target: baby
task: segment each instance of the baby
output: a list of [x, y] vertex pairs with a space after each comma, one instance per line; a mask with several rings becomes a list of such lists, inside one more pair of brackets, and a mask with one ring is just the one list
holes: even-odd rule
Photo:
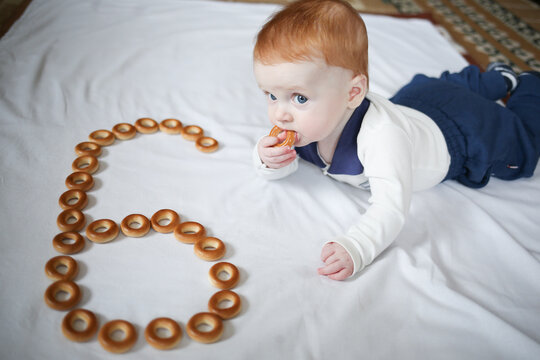
[[[430, 188], [445, 180], [454, 179], [469, 187], [484, 187], [491, 176], [507, 180], [532, 176], [540, 155], [540, 73], [526, 72], [517, 76], [509, 66], [495, 63], [484, 74], [472, 65], [456, 74], [443, 73], [439, 79], [418, 75], [390, 100], [368, 91], [368, 41], [365, 25], [358, 13], [346, 2], [338, 0], [302, 0], [290, 4], [274, 15], [259, 32], [254, 50], [254, 73], [258, 84], [267, 97], [269, 121], [282, 129], [296, 132], [294, 148], [273, 146], [283, 140], [284, 134], [261, 137], [254, 151], [254, 162], [260, 175], [269, 179], [277, 179], [287, 176], [297, 169], [299, 157], [320, 167], [324, 174], [362, 189], [371, 191], [370, 207], [346, 233], [322, 246], [321, 260], [325, 263], [318, 271], [332, 279], [344, 280], [367, 266], [397, 237], [407, 219], [412, 192]], [[506, 108], [494, 102], [507, 96], [511, 92]]]

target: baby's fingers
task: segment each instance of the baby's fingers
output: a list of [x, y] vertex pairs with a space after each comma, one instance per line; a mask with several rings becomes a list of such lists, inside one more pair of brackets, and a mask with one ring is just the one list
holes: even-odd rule
[[344, 266], [338, 261], [332, 263], [322, 267], [318, 269], [318, 273], [321, 275], [325, 275], [326, 276], [334, 274], [344, 269]]
[[259, 142], [259, 146], [265, 148], [271, 147], [277, 144], [279, 140], [278, 139], [277, 137], [271, 136], [264, 136]]
[[288, 135], [286, 131], [282, 131], [284, 132], [279, 133], [277, 137], [279, 143], [280, 143], [286, 139]]
[[263, 158], [263, 162], [270, 168], [280, 168], [285, 166], [292, 162], [296, 157], [296, 153], [294, 150], [278, 156], [265, 157]]
[[332, 255], [333, 255], [335, 251], [334, 249], [333, 242], [332, 243], [328, 243], [323, 246], [321, 253], [321, 260], [324, 262], [326, 262], [327, 258]]
[[339, 271], [336, 273], [330, 275], [327, 277], [333, 280], [337, 280], [339, 281], [347, 279], [351, 274], [351, 273], [348, 269], [344, 268], [343, 269]]

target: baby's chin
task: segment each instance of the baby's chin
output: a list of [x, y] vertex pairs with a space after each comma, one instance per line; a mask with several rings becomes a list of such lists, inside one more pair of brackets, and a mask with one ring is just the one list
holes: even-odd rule
[[314, 142], [314, 140], [308, 138], [302, 135], [303, 134], [296, 133], [296, 137], [294, 145], [296, 147], [302, 147]]

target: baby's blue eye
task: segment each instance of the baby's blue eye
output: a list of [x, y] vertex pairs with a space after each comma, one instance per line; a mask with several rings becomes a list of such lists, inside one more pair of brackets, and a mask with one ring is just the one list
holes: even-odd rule
[[294, 101], [299, 104], [303, 104], [307, 102], [308, 100], [308, 98], [302, 95], [297, 95], [294, 97]]
[[270, 100], [274, 101], [278, 99], [273, 95], [274, 94], [268, 93], [268, 95], [270, 99]]

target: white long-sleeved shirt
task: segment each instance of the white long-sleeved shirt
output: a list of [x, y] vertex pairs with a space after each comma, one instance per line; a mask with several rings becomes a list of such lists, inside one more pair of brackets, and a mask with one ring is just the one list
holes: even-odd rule
[[[364, 169], [363, 173], [356, 175], [332, 174], [328, 172], [329, 164], [322, 168], [323, 173], [341, 181], [362, 189], [371, 191], [370, 206], [354, 225], [344, 234], [328, 242], [337, 242], [347, 250], [354, 263], [354, 274], [368, 265], [385, 249], [394, 241], [404, 224], [408, 213], [412, 192], [430, 188], [441, 182], [447, 174], [450, 163], [450, 158], [444, 137], [440, 129], [428, 116], [414, 109], [394, 104], [379, 95], [369, 92], [367, 96], [370, 105], [363, 119], [357, 138], [357, 155]], [[259, 174], [269, 180], [284, 178], [297, 170], [298, 159], [287, 166], [279, 169], [271, 169], [262, 163], [255, 147], [253, 156], [253, 160]]]

